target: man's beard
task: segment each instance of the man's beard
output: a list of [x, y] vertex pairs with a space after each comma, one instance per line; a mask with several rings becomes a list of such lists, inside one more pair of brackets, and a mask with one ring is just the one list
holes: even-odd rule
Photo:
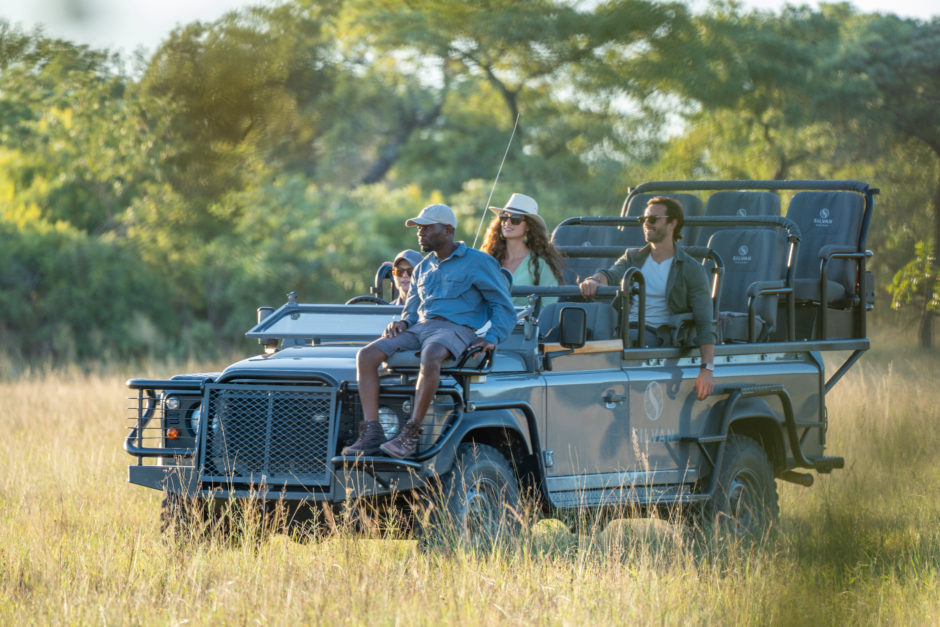
[[646, 241], [652, 244], [656, 244], [660, 243], [665, 240], [666, 236], [666, 232], [661, 230], [657, 230], [645, 233]]

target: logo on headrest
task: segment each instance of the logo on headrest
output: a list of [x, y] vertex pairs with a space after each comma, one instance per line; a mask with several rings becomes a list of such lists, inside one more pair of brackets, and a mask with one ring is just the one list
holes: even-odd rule
[[749, 253], [749, 247], [743, 244], [738, 247], [737, 254], [732, 256], [732, 260], [736, 263], [749, 263], [752, 259]]
[[662, 387], [657, 381], [652, 381], [647, 384], [644, 394], [644, 410], [646, 415], [650, 421], [655, 421], [659, 419], [662, 414], [664, 406], [664, 395]]
[[738, 216], [747, 216], [747, 212], [746, 208], [739, 208], [736, 212]]
[[827, 227], [831, 225], [833, 221], [830, 217], [830, 209], [824, 207], [819, 210], [818, 215], [813, 221], [815, 226], [823, 227]]

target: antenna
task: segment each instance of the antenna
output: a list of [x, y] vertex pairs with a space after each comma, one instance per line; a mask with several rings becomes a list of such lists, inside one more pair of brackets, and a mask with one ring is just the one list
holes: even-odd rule
[[517, 130], [520, 114], [517, 113], [511, 135], [508, 142], [491, 189], [488, 199], [483, 208], [483, 213], [474, 239], [472, 248], [476, 248], [476, 244], [480, 234], [481, 229], [485, 220], [487, 210], [490, 205], [502, 168], [511, 146], [516, 130]]

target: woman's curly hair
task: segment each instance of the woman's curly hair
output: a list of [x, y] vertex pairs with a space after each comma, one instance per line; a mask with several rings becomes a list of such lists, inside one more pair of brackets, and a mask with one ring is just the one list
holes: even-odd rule
[[[527, 215], [517, 214], [522, 216], [527, 226], [526, 234], [527, 238], [526, 244], [531, 252], [528, 260], [535, 285], [540, 285], [539, 267], [538, 260], [544, 258], [559, 285], [562, 283], [562, 270], [564, 263], [563, 258], [551, 242], [544, 223], [540, 220]], [[495, 216], [487, 228], [481, 250], [491, 255], [502, 265], [506, 254], [506, 243], [502, 235], [501, 224], [499, 216]]]

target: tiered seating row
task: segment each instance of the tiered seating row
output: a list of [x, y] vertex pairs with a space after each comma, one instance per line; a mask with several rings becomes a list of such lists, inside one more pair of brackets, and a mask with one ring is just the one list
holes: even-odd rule
[[[643, 213], [648, 199], [659, 194], [679, 199], [687, 210], [684, 245], [706, 246], [719, 256], [725, 268], [716, 306], [720, 335], [724, 341], [755, 341], [865, 336], [864, 315], [855, 315], [861, 308], [870, 306], [865, 269], [865, 240], [874, 192], [864, 184], [849, 181], [848, 189], [799, 191], [793, 197], [782, 220], [780, 196], [773, 191], [717, 190], [702, 204], [700, 197], [686, 192], [636, 193], [627, 197], [620, 218], [575, 218], [558, 225], [551, 239], [567, 258], [564, 281], [572, 285], [600, 268], [609, 267], [627, 247], [643, 246], [642, 230], [634, 219]], [[783, 324], [776, 323], [783, 309]]]

